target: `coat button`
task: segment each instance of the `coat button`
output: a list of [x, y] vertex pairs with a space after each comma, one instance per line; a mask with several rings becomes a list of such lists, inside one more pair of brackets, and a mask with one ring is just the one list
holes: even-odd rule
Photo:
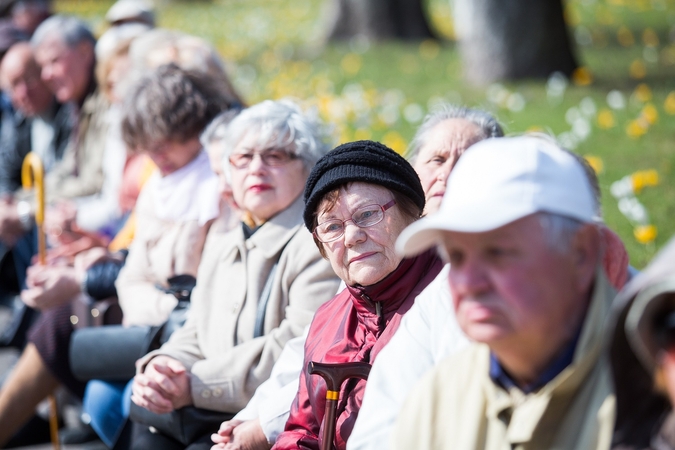
[[217, 388], [213, 389], [213, 396], [216, 397], [221, 397], [223, 394], [223, 392], [221, 388]]
[[207, 399], [211, 397], [211, 391], [207, 389], [206, 389], [201, 392], [202, 399], [203, 398]]

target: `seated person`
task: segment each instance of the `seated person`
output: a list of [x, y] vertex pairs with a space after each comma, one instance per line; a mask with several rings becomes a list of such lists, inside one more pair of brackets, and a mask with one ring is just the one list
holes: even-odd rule
[[611, 343], [608, 347], [616, 396], [616, 420], [613, 441], [614, 448], [636, 448], [675, 449], [675, 418], [672, 407], [675, 402], [675, 240], [671, 239], [647, 267], [620, 292], [613, 306]]
[[[439, 273], [442, 263], [433, 250], [412, 258], [402, 258], [395, 252], [394, 243], [401, 231], [421, 216], [425, 204], [424, 191], [414, 170], [406, 160], [384, 145], [370, 141], [359, 141], [341, 145], [320, 160], [309, 177], [305, 191], [304, 223], [312, 231], [317, 246], [346, 285], [346, 289], [318, 310], [312, 322], [306, 342], [304, 360], [297, 396], [293, 403], [285, 430], [277, 439], [274, 449], [317, 448], [321, 446], [320, 431], [324, 417], [327, 386], [322, 377], [309, 375], [307, 367], [308, 362], [340, 363], [351, 362], [372, 363], [397, 329], [402, 316], [410, 309], [415, 298]], [[333, 444], [338, 449], [344, 449], [361, 404], [365, 380], [349, 380], [341, 390], [340, 409], [337, 419], [337, 430]]]
[[[445, 191], [447, 176], [461, 154], [472, 144], [482, 139], [504, 135], [501, 128], [492, 116], [482, 111], [448, 105], [444, 105], [426, 117], [412, 141], [406, 156], [419, 176], [426, 197], [425, 214], [435, 212]], [[304, 338], [298, 338], [288, 344], [277, 364], [269, 381], [264, 383], [254, 397], [255, 402], [250, 404], [231, 421], [223, 423], [218, 435], [214, 435], [215, 449], [226, 448], [226, 444], [246, 446], [264, 449], [274, 444], [278, 435], [282, 432], [298, 385], [298, 378], [302, 369], [302, 350], [304, 346]], [[438, 291], [441, 298], [445, 299], [445, 283], [436, 279], [419, 297], [434, 297], [434, 304], [444, 302], [435, 300]], [[453, 318], [439, 314], [438, 319], [451, 334], [458, 326], [445, 326], [454, 323]], [[455, 343], [459, 346], [466, 341], [460, 332], [457, 341], [449, 342], [450, 347]], [[402, 321], [407, 321], [410, 314], [416, 315], [419, 309], [414, 305]], [[447, 274], [440, 273], [439, 278], [445, 280]], [[293, 348], [299, 349], [300, 354], [293, 352]], [[384, 412], [379, 412], [376, 417], [381, 417]], [[354, 435], [349, 440], [351, 446]]]
[[[109, 105], [97, 89], [93, 74], [95, 62], [94, 53], [95, 40], [91, 32], [83, 22], [75, 18], [56, 15], [42, 22], [31, 38], [34, 57], [40, 68], [41, 78], [61, 104], [69, 103], [74, 110], [69, 115], [77, 119], [73, 126], [77, 133], [69, 138], [62, 157], [47, 174], [44, 181], [47, 202], [74, 199], [99, 192], [103, 183], [102, 168], [103, 144], [107, 127], [105, 115]], [[0, 223], [0, 236], [6, 236], [9, 231], [32, 228], [34, 211], [31, 203], [27, 202], [26, 192], [16, 198], [21, 201], [4, 205], [0, 203], [0, 215], [4, 218]], [[11, 250], [19, 284], [23, 285], [26, 269], [30, 265], [32, 256], [37, 252], [34, 233], [24, 233], [4, 242], [12, 243]]]
[[[452, 300], [447, 282], [447, 265], [439, 288], [434, 295], [426, 295], [428, 290], [421, 294], [409, 313], [405, 316], [399, 329], [388, 345], [379, 356], [377, 363], [373, 365], [364, 397], [362, 413], [356, 423], [348, 445], [348, 449], [379, 449], [382, 442], [388, 441], [396, 422], [397, 415], [410, 390], [421, 377], [444, 359], [462, 348], [466, 340], [458, 326], [452, 307]], [[621, 289], [628, 276], [628, 256], [619, 236], [602, 224], [600, 228], [604, 249], [603, 268], [614, 289]], [[593, 189], [598, 216], [601, 216], [600, 201], [600, 191], [595, 173], [582, 157], [577, 159], [586, 169], [586, 174]]]
[[415, 387], [402, 407], [389, 445], [395, 448], [479, 449], [516, 447], [529, 448], [604, 449], [610, 446], [614, 421], [614, 397], [608, 362], [600, 354], [606, 332], [605, 323], [615, 294], [602, 269], [602, 242], [593, 190], [584, 169], [575, 157], [545, 139], [530, 136], [482, 141], [466, 151], [448, 179], [447, 193], [439, 210], [403, 232], [398, 245], [408, 256], [437, 246], [450, 266], [448, 278], [454, 312], [462, 331], [473, 341], [468, 348], [444, 360]]
[[7, 145], [8, 141], [3, 141], [2, 154], [2, 163], [0, 167], [0, 192], [10, 194], [21, 188], [21, 166], [24, 158], [28, 152], [34, 151], [41, 159], [47, 173], [62, 156], [71, 133], [70, 112], [68, 107], [57, 102], [52, 93], [40, 77], [40, 68], [37, 64], [30, 43], [20, 42], [11, 47], [0, 64], [0, 83], [4, 91], [8, 94], [15, 109], [15, 135], [9, 140], [15, 145]]
[[[137, 232], [130, 247], [126, 263], [117, 280], [117, 293], [126, 324], [162, 324], [176, 303], [175, 297], [158, 289], [157, 285], [165, 286], [169, 277], [184, 274], [196, 276], [204, 242], [209, 227], [218, 214], [217, 178], [210, 168], [208, 158], [199, 141], [199, 134], [209, 121], [229, 106], [228, 98], [211, 89], [212, 85], [205, 76], [186, 72], [172, 65], [160, 67], [143, 78], [125, 104], [122, 130], [124, 139], [133, 151], [146, 153], [156, 163], [158, 170], [145, 185], [136, 206]], [[29, 342], [12, 374], [0, 391], [0, 445], [4, 444], [33, 413], [35, 406], [61, 383], [77, 396], [82, 396], [85, 385], [74, 378], [69, 367], [68, 349], [73, 326], [70, 320], [72, 299], [79, 293], [81, 280], [73, 267], [36, 266], [29, 275], [28, 289], [22, 293], [22, 299], [31, 306], [43, 309], [43, 313], [29, 333]]]
[[[139, 360], [132, 390], [134, 403], [156, 414], [168, 413], [190, 405], [208, 410], [235, 413], [245, 406], [258, 386], [267, 378], [285, 343], [302, 332], [318, 307], [331, 298], [340, 283], [329, 263], [323, 259], [312, 241], [312, 235], [302, 227], [302, 191], [311, 168], [326, 151], [320, 124], [289, 101], [266, 101], [242, 111], [228, 126], [223, 149], [225, 170], [231, 180], [232, 194], [242, 219], [238, 227], [227, 233], [215, 229], [209, 234], [192, 297], [190, 314], [184, 326], [175, 331], [167, 343]], [[135, 424], [137, 431], [131, 444], [132, 448], [186, 448], [171, 437], [153, 433], [145, 426]], [[187, 447], [193, 449], [210, 448], [210, 432]]]

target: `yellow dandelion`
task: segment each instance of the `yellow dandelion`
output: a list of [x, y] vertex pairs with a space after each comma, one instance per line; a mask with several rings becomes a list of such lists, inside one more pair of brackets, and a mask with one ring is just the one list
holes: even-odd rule
[[633, 120], [627, 125], [626, 132], [629, 137], [633, 139], [636, 139], [644, 135], [647, 131], [647, 126], [641, 121], [637, 120]]
[[631, 78], [637, 79], [641, 79], [645, 77], [647, 72], [646, 67], [643, 61], [639, 59], [636, 59], [630, 64], [629, 69], [629, 74]]
[[637, 194], [645, 187], [653, 187], [659, 185], [659, 179], [658, 172], [653, 169], [648, 170], [638, 171], [631, 175], [631, 182], [633, 187], [633, 191]]
[[342, 58], [341, 65], [342, 70], [348, 75], [352, 76], [357, 74], [360, 70], [362, 66], [362, 59], [360, 55], [353, 53], [349, 53]]
[[618, 28], [617, 33], [617, 39], [620, 45], [627, 47], [634, 45], [635, 41], [633, 34], [626, 26], [623, 25]]
[[575, 84], [579, 86], [586, 86], [590, 85], [593, 81], [593, 76], [590, 70], [586, 67], [579, 67], [572, 73], [572, 79]]
[[599, 157], [591, 155], [585, 155], [584, 157], [588, 164], [592, 167], [596, 174], [601, 174], [604, 170], [604, 164], [603, 160]]
[[664, 110], [667, 114], [674, 115], [675, 115], [675, 91], [671, 91], [666, 98], [666, 99], [664, 103]]
[[652, 242], [657, 238], [658, 232], [656, 226], [652, 225], [643, 225], [635, 227], [634, 231], [634, 235], [637, 241], [643, 244], [648, 244]]
[[634, 93], [635, 97], [641, 102], [646, 103], [652, 99], [652, 92], [649, 86], [645, 83], [641, 83], [635, 88]]
[[526, 133], [540, 133], [545, 132], [544, 128], [538, 125], [534, 125], [527, 128]]
[[385, 145], [389, 147], [395, 151], [399, 154], [403, 154], [405, 151], [407, 146], [407, 142], [405, 140], [398, 132], [394, 131], [388, 131], [383, 137], [382, 141]]
[[645, 46], [652, 47], [657, 47], [659, 44], [659, 39], [657, 35], [653, 29], [649, 27], [644, 30], [644, 31], [642, 35], [642, 40]]
[[431, 60], [435, 59], [438, 55], [440, 50], [440, 45], [436, 40], [428, 39], [422, 42], [419, 47], [419, 52], [421, 57], [426, 60]]
[[658, 111], [652, 103], [647, 103], [641, 112], [641, 116], [651, 125], [655, 124], [658, 120]]
[[600, 129], [609, 129], [615, 127], [616, 123], [614, 115], [608, 108], [604, 108], [600, 110], [597, 118], [597, 122]]

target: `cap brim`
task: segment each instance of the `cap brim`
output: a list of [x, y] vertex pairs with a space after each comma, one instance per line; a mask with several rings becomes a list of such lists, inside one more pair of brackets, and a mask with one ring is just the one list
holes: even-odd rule
[[443, 231], [447, 231], [443, 218], [437, 214], [422, 219], [410, 225], [402, 232], [397, 240], [396, 246], [399, 253], [405, 256], [412, 256], [420, 253], [435, 245], [440, 242]]
[[439, 243], [442, 238], [442, 233], [448, 231], [471, 233], [477, 233], [491, 231], [537, 212], [527, 204], [513, 206], [509, 209], [493, 209], [489, 215], [483, 209], [476, 207], [462, 208], [464, 213], [449, 215], [443, 211], [443, 207], [437, 212], [419, 220], [408, 227], [403, 231], [397, 241], [397, 251], [405, 256], [411, 256], [418, 254]]

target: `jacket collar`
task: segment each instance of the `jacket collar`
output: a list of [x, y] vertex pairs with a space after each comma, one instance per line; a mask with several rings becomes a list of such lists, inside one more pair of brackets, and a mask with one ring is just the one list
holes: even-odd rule
[[[261, 251], [266, 258], [270, 258], [279, 253], [282, 249], [298, 230], [302, 223], [302, 212], [304, 207], [304, 203], [300, 194], [291, 205], [273, 217], [262, 225], [250, 238], [245, 241], [244, 245], [249, 249], [256, 247]], [[243, 229], [239, 231], [243, 234]]]
[[[487, 370], [488, 363], [484, 375], [486, 383], [485, 387], [488, 400], [487, 413], [489, 417], [498, 417], [502, 411], [519, 406], [520, 411], [512, 417], [511, 421], [519, 421], [518, 425], [509, 427], [509, 441], [513, 443], [526, 442], [531, 440], [541, 419], [547, 411], [549, 403], [555, 394], [565, 392], [567, 396], [571, 396], [582, 386], [600, 358], [606, 331], [607, 316], [616, 293], [607, 279], [602, 268], [598, 266], [593, 293], [581, 330], [581, 334], [574, 355], [573, 362], [551, 381], [534, 394], [519, 396], [512, 392], [512, 395], [495, 385], [488, 375]], [[481, 345], [485, 354], [481, 356], [487, 361], [489, 357], [489, 349], [486, 345]]]
[[434, 248], [414, 257], [403, 259], [396, 269], [376, 284], [368, 286], [347, 286], [358, 314], [367, 316], [375, 314], [388, 320], [401, 306], [416, 289], [419, 283], [439, 259]]

